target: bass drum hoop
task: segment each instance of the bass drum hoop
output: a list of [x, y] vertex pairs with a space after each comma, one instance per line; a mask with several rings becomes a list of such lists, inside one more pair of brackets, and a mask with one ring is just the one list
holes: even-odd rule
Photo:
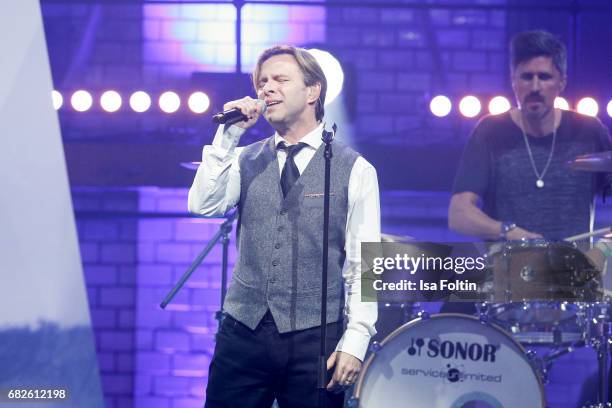
[[[460, 318], [470, 320], [491, 327], [496, 330], [512, 343], [522, 354], [526, 356], [526, 352], [523, 346], [518, 342], [513, 337], [497, 324], [490, 322], [482, 322], [479, 318], [459, 313], [441, 313], [434, 314], [426, 318], [420, 317], [414, 319], [404, 324], [393, 331], [380, 343], [380, 347], [382, 348], [396, 337], [413, 326], [432, 319], [441, 319], [449, 317]], [[359, 402], [362, 390], [364, 384], [365, 376], [376, 357], [376, 352], [373, 352], [367, 359], [362, 369], [358, 379], [355, 385], [355, 389], [352, 398]], [[529, 364], [537, 382], [541, 397], [541, 407], [546, 408], [547, 406], [545, 399], [544, 388], [540, 377], [531, 364]], [[360, 404], [354, 406], [359, 408]]]

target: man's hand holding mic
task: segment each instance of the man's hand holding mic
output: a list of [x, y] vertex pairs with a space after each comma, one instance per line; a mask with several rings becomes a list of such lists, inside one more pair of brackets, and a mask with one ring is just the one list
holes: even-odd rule
[[266, 105], [264, 101], [260, 99], [256, 99], [246, 96], [244, 98], [228, 102], [223, 107], [223, 112], [218, 113], [213, 116], [213, 121], [217, 123], [228, 125], [235, 125], [244, 129], [248, 129], [256, 123], [259, 118], [266, 110]]

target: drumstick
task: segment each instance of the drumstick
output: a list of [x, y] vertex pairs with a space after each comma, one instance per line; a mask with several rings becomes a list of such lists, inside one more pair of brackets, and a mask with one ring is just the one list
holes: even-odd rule
[[571, 242], [583, 239], [592, 237], [593, 236], [602, 235], [612, 231], [612, 227], [607, 227], [592, 231], [594, 232], [589, 232], [576, 235], [566, 238], [563, 240]]

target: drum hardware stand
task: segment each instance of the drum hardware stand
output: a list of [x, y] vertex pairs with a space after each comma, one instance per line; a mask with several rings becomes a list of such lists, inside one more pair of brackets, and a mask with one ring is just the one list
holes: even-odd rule
[[577, 348], [583, 347], [587, 344], [583, 341], [580, 341], [569, 346], [555, 349], [549, 353], [541, 357], [540, 358], [534, 350], [526, 350], [526, 354], [531, 366], [538, 373], [543, 384], [547, 384], [549, 380], [548, 376], [554, 360], [572, 352]]
[[233, 223], [237, 216], [238, 211], [236, 210], [227, 214], [226, 219], [220, 226], [218, 230], [210, 240], [206, 246], [194, 260], [175, 285], [160, 304], [160, 308], [165, 309], [192, 274], [219, 241], [220, 240], [222, 244], [221, 294], [221, 304], [220, 309], [215, 314], [215, 318], [219, 323], [219, 327], [224, 317], [222, 309], [227, 289], [228, 252], [229, 244], [230, 240], [229, 236], [232, 230]]
[[591, 344], [597, 352], [598, 368], [598, 395], [599, 403], [593, 407], [603, 407], [612, 406], [609, 402], [608, 387], [608, 372], [610, 345], [612, 338], [612, 323], [603, 320], [598, 327], [598, 335], [595, 339], [591, 340]]

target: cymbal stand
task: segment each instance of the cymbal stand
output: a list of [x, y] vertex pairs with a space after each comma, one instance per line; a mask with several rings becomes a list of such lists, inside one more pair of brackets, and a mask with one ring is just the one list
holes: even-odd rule
[[591, 321], [594, 325], [594, 332], [591, 336], [589, 344], [594, 348], [597, 354], [598, 368], [598, 403], [586, 406], [583, 408], [597, 408], [612, 407], [612, 402], [609, 401], [608, 384], [609, 380], [608, 376], [609, 356], [611, 348], [612, 336], [612, 324], [608, 316], [608, 309], [604, 307], [598, 311], [596, 315], [591, 317]]

